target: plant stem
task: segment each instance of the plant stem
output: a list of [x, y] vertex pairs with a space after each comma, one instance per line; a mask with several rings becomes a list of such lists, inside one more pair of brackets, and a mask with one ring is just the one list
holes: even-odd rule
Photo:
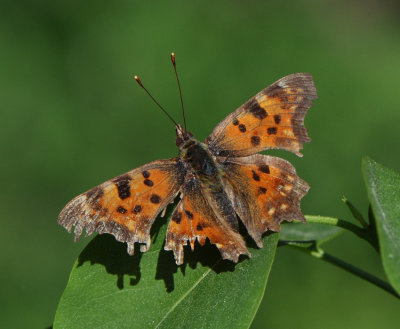
[[367, 241], [379, 252], [379, 247], [376, 240], [369, 230], [362, 228], [345, 220], [340, 219], [336, 218], [320, 216], [312, 215], [306, 215], [306, 220], [308, 223], [312, 223], [325, 224], [339, 227], [350, 231], [359, 237]]
[[[316, 245], [316, 241], [313, 241], [312, 245], [306, 248], [300, 246], [298, 245], [303, 243], [303, 242], [299, 241], [280, 241], [280, 245], [288, 245], [293, 248], [306, 253], [309, 255], [321, 260], [325, 261], [359, 277], [360, 278], [369, 282], [391, 294], [396, 297], [400, 299], [400, 295], [396, 292], [390, 284], [369, 273], [350, 264], [336, 257], [325, 252]], [[304, 241], [305, 244], [310, 244], [312, 241]]]
[[336, 266], [353, 274], [365, 280], [386, 291], [391, 294], [397, 298], [400, 298], [400, 297], [390, 284], [369, 273], [350, 264], [334, 256], [327, 253], [320, 249], [316, 252], [310, 252], [310, 255], [325, 261]]
[[365, 234], [365, 230], [360, 227], [347, 221], [336, 218], [320, 216], [312, 215], [307, 215], [306, 218], [307, 222], [312, 223], [326, 224], [328, 225], [337, 226], [345, 229], [351, 231], [357, 235], [361, 235]]

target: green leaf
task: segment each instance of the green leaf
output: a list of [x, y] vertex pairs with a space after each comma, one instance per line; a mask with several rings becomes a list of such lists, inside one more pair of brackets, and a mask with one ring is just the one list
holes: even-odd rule
[[196, 246], [194, 253], [189, 249], [185, 251], [185, 265], [176, 267], [172, 252], [163, 251], [164, 239], [167, 226], [164, 222], [157, 235], [153, 234], [153, 244], [149, 251], [143, 254], [139, 252], [131, 258], [126, 252], [126, 245], [115, 241], [111, 235], [96, 236], [81, 253], [72, 270], [69, 281], [59, 303], [53, 329], [68, 328], [182, 328], [194, 327], [215, 328], [248, 328], [254, 317], [263, 296], [279, 237], [277, 233], [266, 235], [263, 240], [264, 245], [263, 249], [249, 248], [253, 258], [242, 257], [237, 265], [229, 261], [222, 261], [216, 247], [209, 244], [203, 247]]
[[[305, 223], [293, 222], [282, 225], [282, 227], [280, 235], [280, 239], [283, 240], [303, 242], [307, 242], [314, 241], [319, 245], [335, 237], [340, 234], [343, 230], [336, 226], [327, 225], [320, 223]], [[313, 219], [320, 216], [306, 216], [306, 221], [309, 217]], [[305, 243], [303, 247], [308, 247]]]
[[388, 169], [369, 158], [364, 158], [362, 164], [363, 173], [369, 198], [376, 223], [377, 230], [381, 255], [384, 269], [389, 280], [396, 291], [400, 294], [400, 175], [392, 170]]

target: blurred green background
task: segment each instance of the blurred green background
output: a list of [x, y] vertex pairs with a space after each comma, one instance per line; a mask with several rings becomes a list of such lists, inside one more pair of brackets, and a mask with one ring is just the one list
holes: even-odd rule
[[[144, 83], [174, 117], [180, 118], [179, 96], [169, 56], [171, 50], [176, 53], [183, 91], [189, 129], [200, 139], [205, 139], [219, 121], [260, 90], [284, 75], [296, 72], [313, 73], [319, 97], [305, 119], [313, 143], [305, 146], [302, 159], [284, 152], [269, 152], [281, 155], [295, 164], [299, 174], [310, 183], [311, 189], [301, 205], [304, 213], [351, 218], [341, 199], [344, 194], [366, 214], [368, 204], [360, 170], [361, 157], [367, 154], [383, 164], [400, 172], [400, 98], [400, 7], [396, 1], [157, 1], [22, 1], [0, 0], [0, 140], [1, 216], [0, 245], [2, 265], [0, 271], [0, 326], [4, 328], [44, 328], [52, 323], [57, 304], [74, 261], [89, 239], [73, 244], [73, 237], [57, 224], [58, 213], [67, 202], [78, 194], [104, 181], [152, 160], [176, 156], [174, 127], [136, 84], [132, 74], [138, 74]], [[340, 270], [290, 249], [279, 248], [264, 299], [251, 328], [390, 328], [398, 324], [400, 302], [387, 293]], [[325, 246], [326, 250], [383, 278], [379, 257], [371, 247], [350, 234], [344, 234]]]

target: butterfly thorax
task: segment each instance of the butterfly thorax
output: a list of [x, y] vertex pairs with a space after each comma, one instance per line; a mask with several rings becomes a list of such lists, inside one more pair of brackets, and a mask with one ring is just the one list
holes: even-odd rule
[[176, 145], [179, 147], [180, 157], [185, 164], [186, 164], [187, 170], [199, 178], [203, 178], [208, 179], [212, 178], [217, 179], [219, 174], [218, 166], [212, 154], [206, 145], [202, 143], [194, 138], [192, 133], [185, 131], [183, 127], [180, 125], [176, 127], [176, 136], [177, 134]]
[[215, 181], [218, 180], [220, 171], [218, 170], [218, 166], [207, 146], [192, 137], [183, 143], [180, 148], [180, 156], [182, 160], [186, 163], [188, 171], [192, 172], [196, 176], [202, 180], [208, 180], [210, 179]]

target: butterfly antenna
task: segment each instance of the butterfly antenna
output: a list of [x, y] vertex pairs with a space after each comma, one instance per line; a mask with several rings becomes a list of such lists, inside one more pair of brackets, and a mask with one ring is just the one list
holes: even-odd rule
[[154, 102], [168, 117], [173, 123], [174, 123], [175, 127], [179, 128], [179, 126], [177, 123], [167, 111], [159, 104], [146, 88], [145, 88], [140, 79], [136, 74], [134, 77], [137, 82], [138, 83], [140, 87], [142, 87]]
[[184, 107], [182, 93], [179, 78], [177, 72], [175, 56], [175, 55], [172, 51], [171, 55], [171, 59], [174, 69], [178, 85], [178, 86], [180, 97], [182, 109], [182, 113], [183, 117], [184, 125], [185, 130], [187, 130], [186, 125], [186, 121]]

